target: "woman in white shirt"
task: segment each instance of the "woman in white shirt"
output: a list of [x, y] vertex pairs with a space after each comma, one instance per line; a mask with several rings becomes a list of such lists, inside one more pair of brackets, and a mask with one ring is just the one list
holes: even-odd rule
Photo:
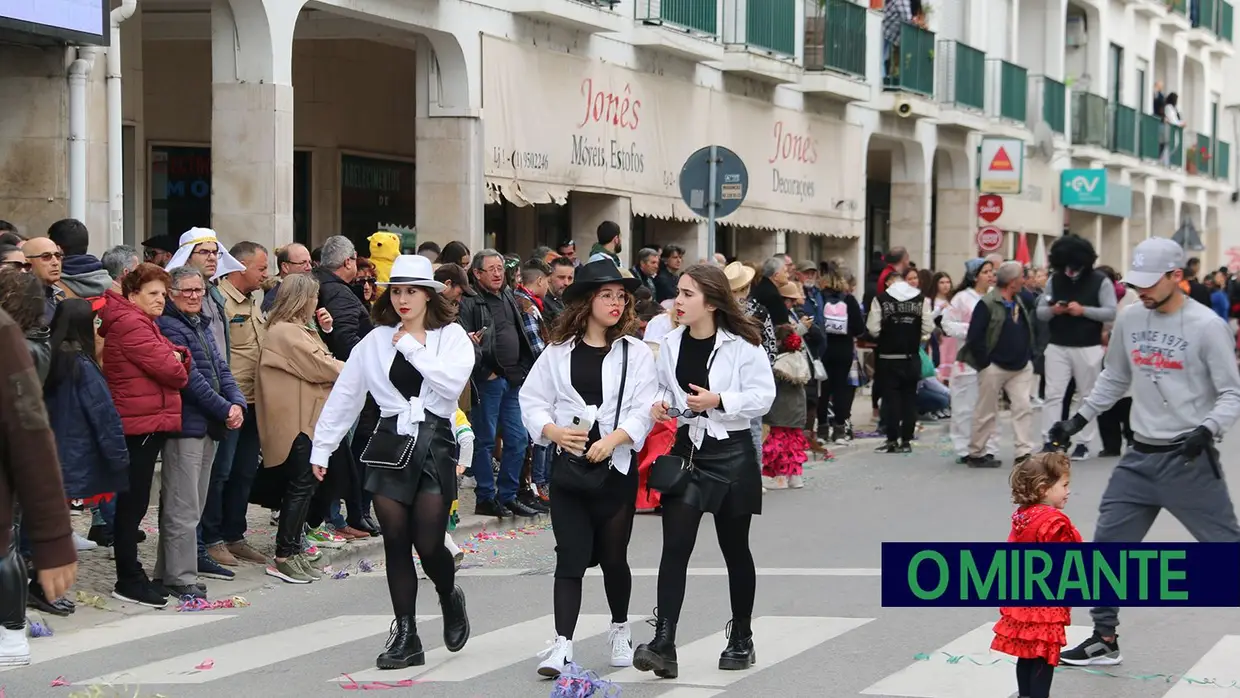
[[[662, 492], [664, 544], [657, 583], [657, 617], [654, 640], [636, 649], [632, 666], [641, 671], [652, 671], [660, 678], [678, 677], [675, 636], [686, 587], [687, 569], [703, 514], [712, 512], [720, 549], [728, 567], [732, 620], [727, 627], [728, 643], [719, 660], [720, 670], [747, 669], [755, 663], [751, 619], [757, 577], [748, 541], [752, 516], [762, 513], [761, 464], [748, 428], [751, 420], [765, 416], [774, 401], [776, 389], [770, 361], [762, 343], [761, 328], [739, 307], [723, 269], [712, 265], [694, 265], [680, 276], [674, 310], [680, 325], [663, 338], [657, 360], [659, 386], [665, 397], [651, 407], [651, 416], [658, 421], [676, 418], [679, 428], [670, 454], [652, 467], [651, 485]], [[682, 473], [684, 477], [674, 483], [664, 477]]]
[[630, 667], [633, 653], [628, 617], [631, 583], [627, 554], [636, 502], [638, 473], [635, 458], [652, 426], [649, 406], [658, 396], [653, 352], [633, 334], [638, 324], [632, 292], [641, 282], [623, 275], [609, 258], [583, 264], [563, 295], [565, 307], [521, 390], [520, 401], [524, 424], [537, 445], [555, 446], [551, 470], [551, 518], [556, 544], [556, 565], [554, 587], [555, 638], [545, 652], [537, 673], [554, 679], [573, 661], [573, 636], [581, 605], [584, 573], [596, 563], [602, 568], [605, 592], [612, 617], [609, 639], [612, 667]]
[[368, 441], [360, 459], [366, 464], [365, 490], [373, 495], [373, 505], [383, 531], [387, 577], [395, 618], [389, 644], [376, 661], [378, 669], [397, 669], [426, 663], [415, 622], [417, 578], [411, 553], [412, 546], [438, 593], [443, 617], [444, 642], [449, 652], [459, 651], [470, 637], [463, 590], [454, 584], [454, 561], [444, 543], [451, 505], [456, 497], [456, 447], [452, 421], [459, 397], [474, 367], [474, 346], [465, 331], [455, 322], [455, 309], [440, 293], [444, 285], [434, 281], [429, 258], [403, 254], [394, 262], [385, 289], [372, 310], [375, 327], [353, 349], [318, 418], [310, 460], [320, 481], [332, 454], [358, 418], [369, 392], [379, 406], [381, 418], [372, 435], [357, 434]]
[[1183, 128], [1184, 124], [1178, 111], [1178, 93], [1173, 92], [1166, 97], [1163, 109], [1163, 125], [1161, 130], [1160, 159], [1164, 166], [1169, 165], [1172, 153], [1176, 147], [1182, 148], [1182, 143], [1176, 141], [1173, 137], [1172, 126]]
[[[957, 288], [953, 292], [946, 310], [940, 315], [940, 327], [947, 336], [956, 339], [960, 347], [965, 342], [975, 306], [994, 284], [995, 272], [993, 263], [980, 258], [975, 258], [965, 263], [965, 274]], [[955, 361], [951, 368], [949, 385], [951, 417], [950, 434], [953, 448], [957, 457], [956, 462], [962, 464], [967, 460], [973, 425], [973, 416], [978, 399], [978, 373], [962, 361]], [[987, 444], [987, 455], [993, 456], [997, 455], [999, 444], [997, 429]]]

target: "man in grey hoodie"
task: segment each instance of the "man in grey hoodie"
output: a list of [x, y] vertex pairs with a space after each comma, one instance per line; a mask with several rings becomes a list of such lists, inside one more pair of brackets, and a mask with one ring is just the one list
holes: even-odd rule
[[89, 300], [103, 296], [106, 291], [112, 287], [113, 279], [98, 258], [88, 254], [90, 236], [87, 227], [81, 222], [74, 219], [63, 219], [52, 224], [48, 231], [48, 237], [61, 248], [64, 255], [60, 280], [55, 285], [65, 293], [66, 298], [80, 298]]
[[[1180, 289], [1185, 262], [1183, 248], [1168, 238], [1148, 238], [1134, 249], [1130, 271], [1123, 277], [1142, 301], [1123, 310], [1114, 323], [1102, 373], [1072, 419], [1056, 423], [1047, 433], [1053, 444], [1065, 446], [1071, 437], [1132, 390], [1131, 424], [1135, 437], [1132, 448], [1121, 457], [1102, 496], [1094, 542], [1129, 543], [1142, 541], [1162, 509], [1168, 509], [1199, 542], [1239, 542], [1240, 529], [1214, 443], [1240, 419], [1240, 379], [1230, 327], [1209, 307], [1189, 300]], [[1063, 663], [1076, 666], [1119, 664], [1122, 660], [1117, 640], [1118, 608], [1104, 607], [1090, 609], [1095, 631], [1089, 639], [1060, 655]]]

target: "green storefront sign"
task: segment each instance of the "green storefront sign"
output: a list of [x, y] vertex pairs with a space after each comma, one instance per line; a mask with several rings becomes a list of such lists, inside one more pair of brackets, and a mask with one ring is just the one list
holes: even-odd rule
[[1107, 171], [1103, 169], [1069, 169], [1061, 172], [1061, 204], [1066, 207], [1107, 207], [1108, 195]]

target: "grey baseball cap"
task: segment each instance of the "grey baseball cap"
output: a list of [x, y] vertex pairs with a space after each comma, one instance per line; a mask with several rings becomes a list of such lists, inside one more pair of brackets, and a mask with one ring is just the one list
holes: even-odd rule
[[1173, 240], [1165, 238], [1148, 238], [1140, 243], [1133, 251], [1131, 265], [1123, 280], [1127, 284], [1136, 288], [1149, 288], [1157, 284], [1164, 274], [1183, 268], [1185, 261], [1185, 254], [1183, 248]]

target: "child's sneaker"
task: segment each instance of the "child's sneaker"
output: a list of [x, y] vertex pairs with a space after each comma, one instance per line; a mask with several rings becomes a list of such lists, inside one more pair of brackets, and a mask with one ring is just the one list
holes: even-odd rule
[[337, 549], [345, 547], [347, 540], [342, 536], [322, 526], [309, 530], [306, 537], [311, 544], [321, 548]]
[[1074, 666], [1114, 666], [1122, 663], [1122, 658], [1118, 644], [1118, 636], [1114, 637], [1112, 641], [1107, 642], [1096, 631], [1092, 636], [1073, 649], [1062, 652], [1060, 656], [1062, 663]]
[[801, 475], [793, 475], [788, 477], [788, 486], [793, 489], [799, 489], [804, 487], [803, 479]]

